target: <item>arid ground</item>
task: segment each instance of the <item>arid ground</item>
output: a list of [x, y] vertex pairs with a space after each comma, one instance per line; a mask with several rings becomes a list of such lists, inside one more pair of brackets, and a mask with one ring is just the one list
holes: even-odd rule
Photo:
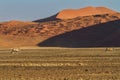
[[11, 53], [11, 49], [0, 49], [0, 80], [120, 80], [120, 48], [115, 48], [111, 50], [106, 50], [106, 48], [33, 48], [21, 48], [21, 51], [17, 52], [13, 54]]

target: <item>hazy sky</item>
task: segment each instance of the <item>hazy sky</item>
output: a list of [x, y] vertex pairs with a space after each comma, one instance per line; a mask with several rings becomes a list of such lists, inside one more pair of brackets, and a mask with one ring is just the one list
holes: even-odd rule
[[105, 6], [109, 8], [113, 9], [120, 12], [120, 0], [0, 0], [0, 21], [17, 20], [31, 21], [34, 20], [47, 17], [57, 13], [58, 12], [64, 9], [70, 8], [77, 9], [88, 6]]

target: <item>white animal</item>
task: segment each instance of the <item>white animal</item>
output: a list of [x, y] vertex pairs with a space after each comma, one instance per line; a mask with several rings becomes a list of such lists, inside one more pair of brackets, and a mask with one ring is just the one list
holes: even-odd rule
[[113, 48], [106, 48], [105, 51], [113, 51], [115, 49]]
[[11, 48], [11, 52], [12, 54], [16, 54], [20, 52], [20, 48]]

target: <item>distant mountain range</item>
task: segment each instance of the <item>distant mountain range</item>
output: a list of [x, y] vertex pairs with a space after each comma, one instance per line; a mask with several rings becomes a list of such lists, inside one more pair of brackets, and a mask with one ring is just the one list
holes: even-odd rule
[[58, 47], [109, 47], [119, 47], [120, 45], [120, 13], [112, 10], [105, 7], [84, 7], [86, 8], [78, 9], [69, 9], [63, 10], [52, 16], [47, 18], [35, 20], [35, 21], [30, 22], [14, 21], [16, 20], [5, 22], [1, 22], [0, 25], [0, 47], [16, 47], [31, 46]]

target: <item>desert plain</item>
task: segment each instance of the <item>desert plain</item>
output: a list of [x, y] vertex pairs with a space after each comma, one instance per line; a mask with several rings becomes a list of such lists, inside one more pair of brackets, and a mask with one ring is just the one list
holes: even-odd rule
[[56, 48], [54, 47], [52, 48], [45, 47], [41, 48], [21, 48], [21, 51], [17, 52], [18, 53], [11, 54], [11, 49], [7, 48], [8, 49], [0, 49], [0, 80], [119, 80], [120, 78], [120, 48], [112, 48], [112, 50], [107, 50], [106, 52], [106, 48], [58, 48], [60, 47]]

